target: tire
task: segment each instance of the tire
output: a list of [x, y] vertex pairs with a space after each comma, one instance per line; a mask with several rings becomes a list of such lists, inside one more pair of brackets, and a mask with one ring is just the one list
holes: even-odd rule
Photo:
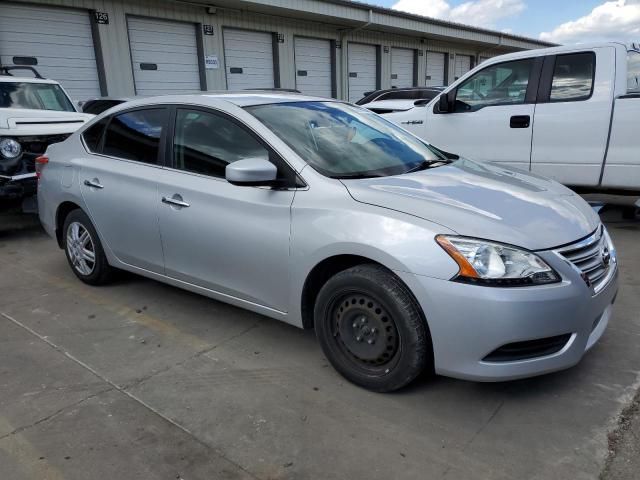
[[382, 267], [372, 264], [364, 264], [340, 272], [328, 280], [319, 292], [314, 311], [316, 335], [326, 356], [337, 371], [354, 384], [376, 392], [390, 392], [406, 386], [425, 370], [433, 371], [433, 356], [431, 339], [427, 324], [416, 301], [406, 286], [394, 275]]
[[[96, 286], [106, 284], [112, 280], [115, 270], [109, 265], [98, 235], [87, 214], [78, 208], [69, 213], [65, 220], [63, 228], [63, 247], [70, 266], [75, 275], [82, 281], [87, 284]], [[91, 252], [93, 256], [93, 262], [91, 259]]]

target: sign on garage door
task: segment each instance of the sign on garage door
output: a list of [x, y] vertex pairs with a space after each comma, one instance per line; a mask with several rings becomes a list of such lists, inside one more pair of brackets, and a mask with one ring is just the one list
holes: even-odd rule
[[349, 43], [348, 48], [348, 70], [349, 102], [355, 102], [364, 96], [365, 92], [376, 90], [377, 86], [377, 53], [376, 46], [354, 43]]
[[436, 52], [426, 52], [426, 86], [445, 86], [445, 54]]
[[331, 50], [331, 42], [327, 40], [301, 37], [295, 37], [294, 43], [296, 78], [296, 88], [303, 93], [310, 95], [330, 98], [333, 96], [332, 87], [333, 68]]
[[457, 54], [455, 58], [455, 62], [454, 79], [456, 80], [462, 76], [466, 73], [471, 69], [471, 56], [465, 55], [461, 55]]
[[414, 86], [415, 51], [413, 49], [395, 48], [391, 48], [391, 87], [409, 87]]
[[[89, 13], [85, 10], [73, 10], [62, 8], [7, 4], [2, 2], [0, 6], [0, 61], [1, 65], [32, 64], [43, 76], [60, 82], [74, 100], [84, 100], [101, 94]], [[28, 72], [24, 76], [31, 76]]]
[[172, 93], [190, 93], [202, 91], [195, 24], [145, 18], [129, 17], [127, 20], [136, 94], [141, 95], [158, 95]]
[[240, 90], [254, 88], [271, 88], [275, 87], [274, 76], [273, 37], [272, 33], [250, 31], [224, 28], [223, 32], [225, 63], [227, 86], [228, 90]]

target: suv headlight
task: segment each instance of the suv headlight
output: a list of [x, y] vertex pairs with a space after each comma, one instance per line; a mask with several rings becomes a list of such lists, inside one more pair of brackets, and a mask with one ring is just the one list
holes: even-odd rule
[[11, 138], [0, 139], [0, 159], [14, 160], [22, 154], [22, 148], [19, 142]]
[[560, 282], [560, 276], [538, 256], [531, 252], [508, 245], [482, 240], [456, 236], [438, 235], [436, 241], [456, 262], [460, 269], [454, 280], [469, 283], [492, 286], [518, 286], [539, 285]]

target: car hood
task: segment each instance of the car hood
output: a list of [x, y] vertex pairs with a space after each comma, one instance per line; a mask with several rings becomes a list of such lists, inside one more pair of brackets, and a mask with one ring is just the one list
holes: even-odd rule
[[72, 133], [92, 119], [94, 115], [76, 112], [65, 112], [48, 110], [26, 109], [0, 108], [0, 135], [7, 135], [26, 136], [24, 135], [59, 134]]
[[389, 177], [343, 181], [352, 197], [357, 201], [403, 212], [445, 226], [461, 235], [487, 239], [519, 246], [532, 250], [542, 250], [573, 242], [586, 236], [596, 229], [600, 221], [598, 216], [584, 200], [570, 190], [556, 182], [527, 172], [505, 168], [489, 163], [480, 163], [462, 159], [447, 165], [409, 174]]

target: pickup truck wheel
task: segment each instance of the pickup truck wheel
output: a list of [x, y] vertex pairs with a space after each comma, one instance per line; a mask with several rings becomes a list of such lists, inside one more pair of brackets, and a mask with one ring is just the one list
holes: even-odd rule
[[114, 270], [108, 263], [97, 233], [88, 216], [81, 210], [77, 209], [68, 214], [65, 220], [63, 230], [64, 249], [70, 266], [75, 275], [82, 281], [91, 285], [101, 285], [109, 282], [112, 278]]
[[336, 370], [353, 383], [376, 392], [389, 392], [407, 385], [426, 369], [433, 369], [433, 358], [430, 334], [419, 307], [405, 285], [394, 274], [379, 266], [366, 263], [341, 272], [329, 279], [319, 292], [314, 311], [316, 333], [325, 354]]

